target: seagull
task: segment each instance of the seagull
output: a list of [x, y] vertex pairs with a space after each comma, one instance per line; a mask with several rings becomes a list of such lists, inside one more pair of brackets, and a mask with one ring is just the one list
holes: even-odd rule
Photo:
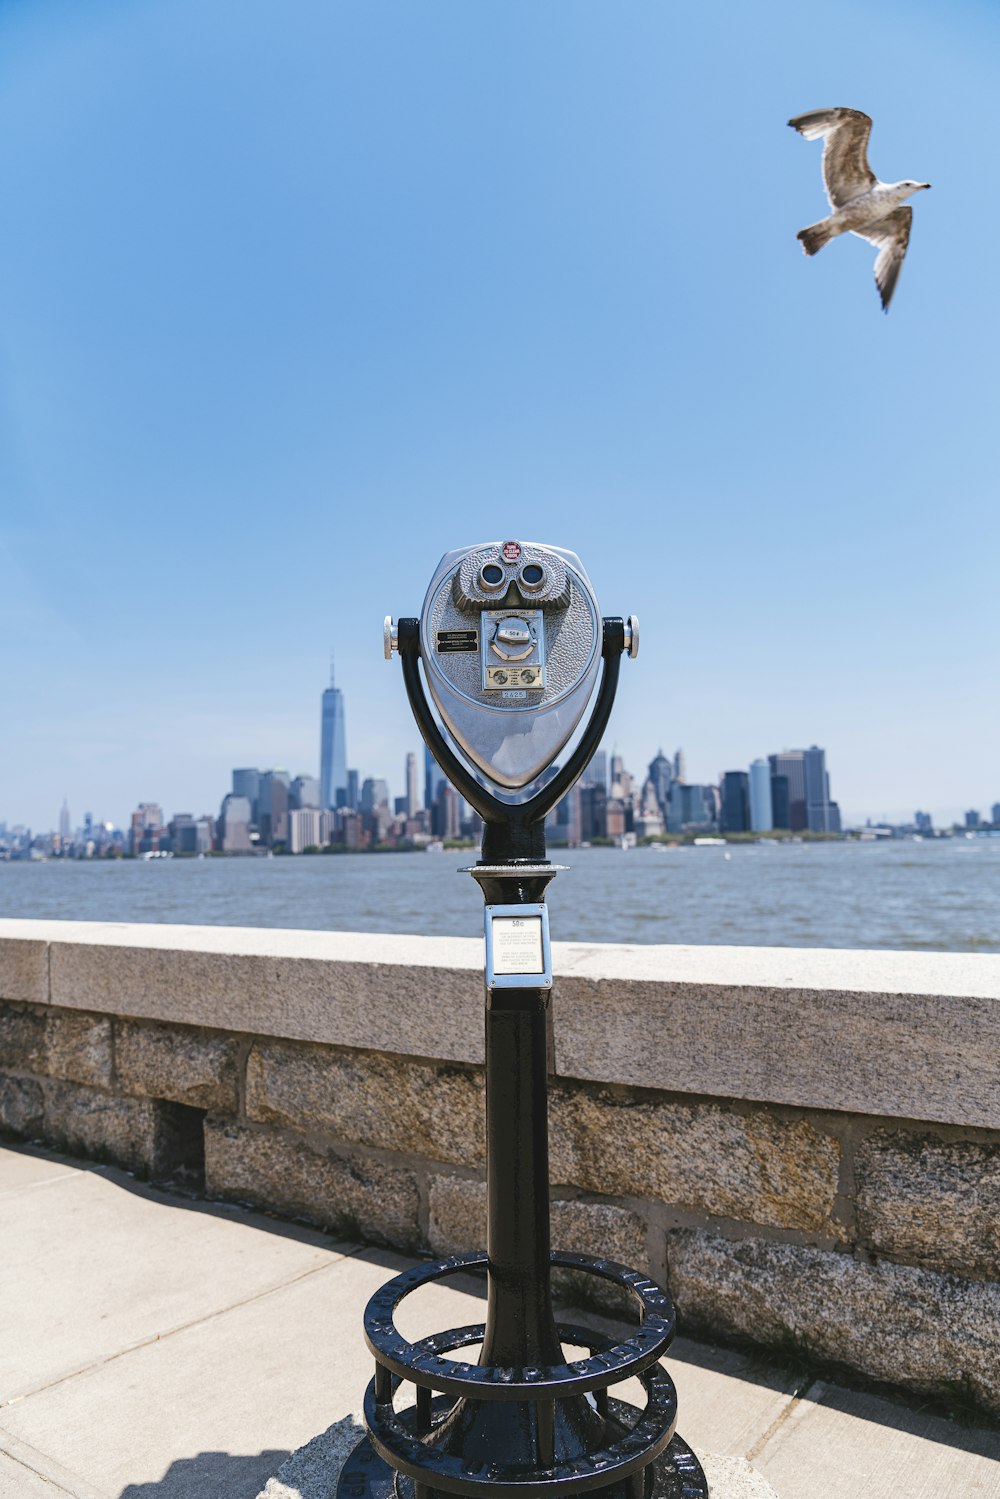
[[879, 251], [875, 264], [875, 279], [884, 312], [888, 311], [909, 242], [913, 211], [903, 200], [932, 185], [909, 180], [883, 184], [875, 175], [868, 164], [867, 149], [872, 123], [870, 116], [856, 109], [841, 107], [805, 112], [787, 122], [808, 140], [824, 138], [823, 173], [827, 195], [833, 211], [828, 217], [798, 232], [805, 255], [814, 256], [831, 238], [848, 231], [874, 245]]

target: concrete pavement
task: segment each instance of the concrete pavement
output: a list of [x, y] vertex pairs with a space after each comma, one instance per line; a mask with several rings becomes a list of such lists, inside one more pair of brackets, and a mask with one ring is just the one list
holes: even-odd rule
[[[350, 1245], [266, 1216], [169, 1195], [116, 1170], [20, 1149], [0, 1148], [0, 1499], [251, 1499], [264, 1490], [270, 1499], [327, 1499], [330, 1454], [354, 1441], [356, 1413], [371, 1370], [360, 1332], [361, 1309], [372, 1291], [406, 1262], [396, 1255]], [[732, 1353], [679, 1339], [670, 1362], [679, 1392], [682, 1434], [704, 1459], [718, 1496], [766, 1494], [765, 1479], [782, 1499], [910, 1499], [950, 1494], [1000, 1499], [1000, 1432], [964, 1428], [879, 1399], [816, 1383], [801, 1394]], [[455, 1288], [428, 1287], [400, 1321], [408, 1337], [482, 1318], [481, 1301]]]

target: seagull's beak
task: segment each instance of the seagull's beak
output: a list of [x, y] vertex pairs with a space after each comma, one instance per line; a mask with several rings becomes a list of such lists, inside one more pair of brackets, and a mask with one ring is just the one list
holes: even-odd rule
[[931, 188], [931, 184], [927, 183], [923, 183], [925, 184], [921, 184], [921, 188], [929, 190]]

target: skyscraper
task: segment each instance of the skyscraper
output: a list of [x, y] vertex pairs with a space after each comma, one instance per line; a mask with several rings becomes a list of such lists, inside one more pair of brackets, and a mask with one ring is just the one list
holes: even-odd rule
[[255, 767], [245, 767], [243, 768], [234, 768], [232, 772], [232, 796], [244, 798], [250, 803], [250, 814], [249, 823], [256, 824], [259, 808], [260, 771]]
[[772, 774], [770, 778], [772, 813], [772, 827], [777, 830], [790, 830], [791, 825], [790, 814], [789, 777], [784, 774]]
[[68, 841], [70, 834], [70, 813], [67, 800], [65, 798], [59, 815], [59, 830], [60, 836], [63, 841]]
[[291, 808], [300, 809], [317, 809], [320, 805], [320, 789], [318, 780], [313, 776], [306, 774], [300, 774], [292, 780], [289, 790], [289, 803]]
[[774, 807], [774, 827], [788, 826], [791, 831], [836, 832], [840, 830], [839, 808], [830, 799], [829, 776], [826, 767], [824, 749], [814, 745], [810, 749], [786, 751], [768, 757], [773, 778], [786, 777], [788, 784], [788, 823], [779, 822], [777, 801]]
[[743, 771], [728, 771], [723, 774], [721, 788], [721, 808], [720, 827], [723, 832], [735, 833], [746, 832], [750, 827], [750, 781], [748, 773]]
[[406, 787], [405, 802], [405, 811], [408, 818], [414, 817], [419, 808], [419, 798], [416, 754], [411, 751], [406, 754], [405, 765], [405, 783]]
[[334, 684], [333, 665], [331, 661], [331, 679], [329, 687], [322, 694], [320, 776], [321, 805], [326, 809], [347, 805], [346, 733], [343, 694]]
[[260, 778], [258, 818], [262, 840], [270, 848], [287, 842], [288, 834], [289, 793], [290, 777], [286, 770], [274, 769], [263, 773]]
[[581, 777], [579, 783], [581, 788], [600, 787], [606, 791], [608, 782], [607, 755], [604, 750], [598, 750], [593, 757], [589, 765]]
[[772, 777], [784, 777], [787, 782], [787, 821], [779, 822], [777, 806], [775, 810], [775, 827], [787, 827], [794, 832], [801, 832], [808, 826], [807, 813], [804, 751], [788, 751], [768, 756]]
[[671, 787], [674, 777], [674, 768], [672, 763], [660, 749], [648, 767], [648, 779], [652, 786], [658, 808], [665, 820], [667, 814]]
[[815, 745], [803, 752], [807, 829], [816, 832], [832, 832], [830, 812], [829, 779], [826, 768], [824, 750]]
[[424, 805], [427, 810], [431, 811], [440, 794], [441, 789], [445, 781], [444, 775], [433, 756], [429, 748], [425, 745], [424, 772]]
[[753, 832], [768, 831], [774, 827], [770, 768], [766, 760], [758, 759], [751, 763], [749, 775], [750, 815], [750, 827]]

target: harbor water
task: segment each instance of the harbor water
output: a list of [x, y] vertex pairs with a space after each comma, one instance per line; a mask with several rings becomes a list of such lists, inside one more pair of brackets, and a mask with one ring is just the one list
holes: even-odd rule
[[[552, 860], [569, 866], [549, 887], [553, 939], [566, 941], [876, 948], [1000, 953], [1000, 838], [957, 838], [947, 840], [817, 844], [771, 843], [705, 847], [553, 850]], [[207, 924], [475, 936], [481, 932], [481, 896], [473, 880], [458, 871], [478, 857], [472, 850], [463, 852], [101, 861], [0, 862], [0, 917], [98, 921]]]

